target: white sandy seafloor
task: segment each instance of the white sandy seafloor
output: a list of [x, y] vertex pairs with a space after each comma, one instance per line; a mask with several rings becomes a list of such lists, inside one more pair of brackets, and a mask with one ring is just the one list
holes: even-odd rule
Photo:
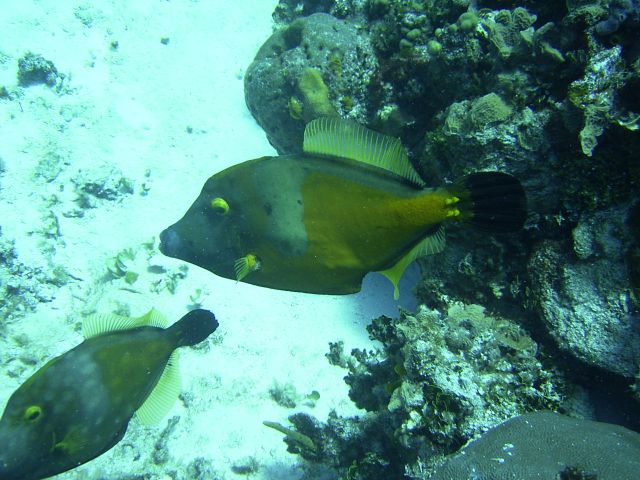
[[[0, 409], [15, 389], [49, 359], [80, 343], [79, 325], [84, 313], [116, 311], [139, 315], [155, 306], [173, 322], [198, 303], [216, 313], [221, 326], [204, 347], [181, 351], [183, 395], [159, 426], [144, 427], [133, 420], [124, 439], [114, 448], [94, 461], [57, 477], [63, 479], [174, 478], [217, 478], [243, 478], [242, 470], [255, 479], [313, 478], [286, 449], [281, 434], [262, 425], [263, 419], [287, 424], [287, 416], [302, 410], [324, 420], [332, 408], [342, 415], [359, 413], [348, 398], [343, 369], [329, 365], [325, 357], [330, 341], [343, 340], [347, 350], [371, 346], [364, 326], [378, 314], [396, 315], [391, 286], [382, 277], [369, 279], [361, 294], [343, 297], [306, 295], [265, 289], [223, 279], [191, 265], [184, 276], [185, 263], [162, 256], [157, 250], [157, 234], [182, 216], [210, 175], [240, 161], [275, 153], [244, 104], [243, 73], [264, 40], [271, 34], [274, 0], [201, 1], [115, 0], [98, 2], [23, 0], [5, 4], [0, 15], [0, 86], [5, 86], [12, 97], [0, 99], [0, 158], [6, 171], [0, 177], [0, 224], [3, 239], [14, 240], [19, 262], [50, 277], [63, 270], [71, 276], [57, 286], [44, 281], [37, 310], [5, 325], [0, 364]], [[28, 50], [49, 60], [66, 76], [60, 93], [45, 85], [17, 86], [17, 62]], [[88, 197], [88, 204], [77, 201], [83, 185], [119, 186], [132, 184], [134, 193], [115, 192], [110, 198]], [[294, 409], [279, 406], [268, 393], [275, 385], [290, 385], [300, 395]], [[108, 267], [124, 249], [131, 249], [131, 258], [121, 255], [122, 268], [110, 277]], [[305, 405], [302, 398], [314, 390], [321, 394], [315, 407]], [[120, 275], [127, 271], [140, 275], [130, 284]]]

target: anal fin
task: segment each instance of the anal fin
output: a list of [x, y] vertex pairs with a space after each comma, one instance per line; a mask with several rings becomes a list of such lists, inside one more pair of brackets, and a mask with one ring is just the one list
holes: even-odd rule
[[398, 284], [408, 266], [416, 259], [440, 252], [444, 249], [446, 242], [444, 229], [441, 225], [434, 233], [425, 238], [417, 244], [406, 254], [390, 268], [377, 272], [388, 278], [394, 286], [394, 299], [399, 300], [399, 293]]
[[151, 425], [159, 423], [165, 415], [169, 412], [179, 395], [181, 390], [181, 382], [178, 361], [178, 352], [174, 351], [170, 357], [161, 376], [156, 385], [139, 409], [136, 412], [136, 416], [143, 425]]

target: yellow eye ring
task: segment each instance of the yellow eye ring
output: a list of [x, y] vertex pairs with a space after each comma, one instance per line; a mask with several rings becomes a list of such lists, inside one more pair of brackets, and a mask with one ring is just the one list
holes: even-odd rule
[[36, 405], [31, 405], [25, 409], [24, 416], [26, 420], [30, 421], [34, 421], [41, 417], [42, 413], [42, 409], [40, 406]]
[[229, 210], [229, 206], [228, 203], [222, 198], [218, 197], [211, 200], [210, 204], [213, 210], [217, 213], [221, 215], [227, 214]]

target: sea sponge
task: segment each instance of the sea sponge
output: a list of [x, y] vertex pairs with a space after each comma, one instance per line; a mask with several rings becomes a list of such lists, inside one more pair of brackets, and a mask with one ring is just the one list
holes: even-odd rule
[[478, 18], [475, 12], [471, 11], [463, 12], [458, 19], [458, 23], [460, 27], [463, 31], [472, 31], [477, 27], [478, 23]]
[[305, 123], [322, 116], [337, 116], [338, 114], [329, 99], [328, 89], [322, 78], [321, 72], [313, 68], [306, 68], [302, 73], [298, 81], [298, 88], [303, 99], [303, 106], [302, 117]]

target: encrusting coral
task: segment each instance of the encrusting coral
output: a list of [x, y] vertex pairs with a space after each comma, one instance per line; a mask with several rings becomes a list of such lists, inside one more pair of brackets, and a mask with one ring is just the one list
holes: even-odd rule
[[339, 343], [332, 344], [329, 361], [350, 371], [344, 380], [350, 387], [349, 395], [356, 405], [368, 411], [368, 415], [361, 418], [340, 418], [334, 415], [324, 425], [306, 414], [295, 414], [290, 419], [297, 431], [309, 438], [315, 447], [313, 452], [295, 448], [291, 450], [309, 460], [329, 465], [353, 479], [380, 478], [399, 478], [402, 473], [432, 463], [436, 456], [453, 452], [468, 440], [508, 418], [538, 409], [557, 409], [571, 390], [560, 373], [543, 365], [538, 345], [518, 325], [507, 319], [486, 315], [482, 306], [454, 304], [444, 313], [423, 308], [414, 316], [403, 313], [398, 320], [380, 316], [367, 328], [371, 336], [384, 346], [378, 351], [354, 350], [346, 356]]

